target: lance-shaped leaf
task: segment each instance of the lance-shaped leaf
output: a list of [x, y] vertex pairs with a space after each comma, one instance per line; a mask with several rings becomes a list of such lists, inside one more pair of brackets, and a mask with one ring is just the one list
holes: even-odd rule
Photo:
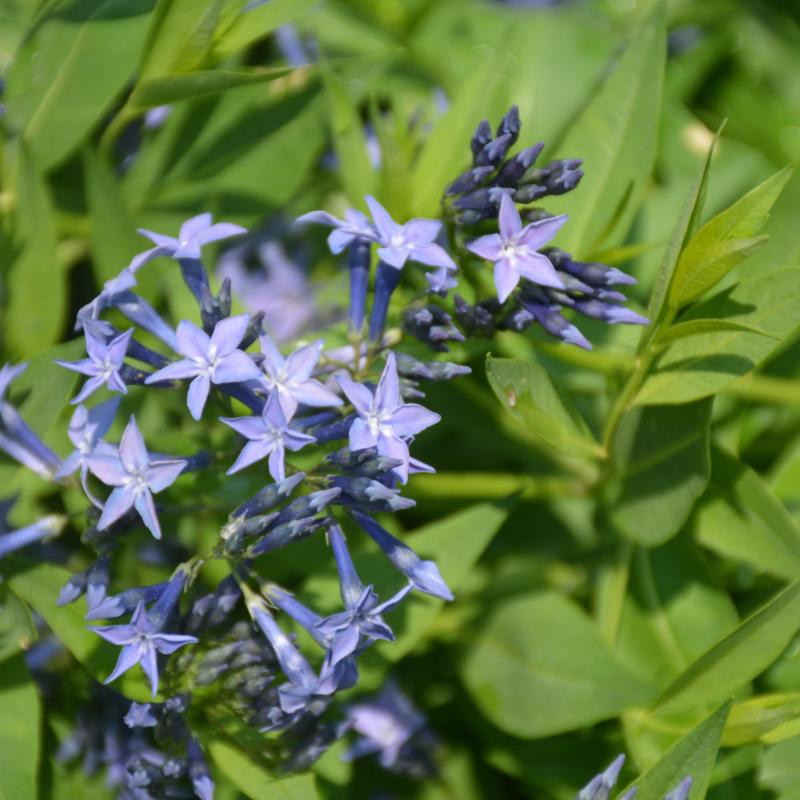
[[664, 404], [687, 403], [716, 393], [737, 378], [749, 372], [764, 361], [796, 328], [800, 320], [800, 268], [794, 267], [756, 276], [720, 292], [690, 308], [682, 317], [682, 323], [711, 319], [727, 320], [759, 329], [759, 333], [737, 330], [723, 330], [706, 333], [675, 341], [658, 358], [654, 371], [649, 376], [635, 399], [636, 404]]
[[658, 700], [655, 709], [660, 713], [681, 712], [704, 707], [732, 694], [746, 685], [765, 670], [781, 655], [800, 629], [800, 580], [797, 580], [780, 592], [692, 664], [669, 686]]
[[619, 243], [626, 233], [649, 180], [656, 152], [666, 49], [663, 4], [657, 3], [656, 8], [632, 36], [631, 42], [609, 78], [574, 124], [559, 151], [562, 157], [582, 157], [585, 174], [578, 191], [569, 195], [569, 201], [553, 202], [555, 211], [568, 210], [570, 221], [561, 234], [561, 246], [581, 258], [598, 249]]
[[753, 742], [776, 742], [788, 738], [784, 734], [797, 735], [800, 730], [800, 692], [768, 694], [750, 698], [733, 705], [723, 735], [723, 745], [730, 747], [737, 747]]
[[767, 241], [767, 237], [756, 235], [766, 223], [771, 209], [794, 172], [794, 165], [790, 165], [769, 178], [728, 208], [709, 221], [693, 236], [680, 257], [670, 289], [669, 302], [673, 308], [681, 308], [714, 286], [739, 263]]
[[709, 488], [694, 520], [694, 529], [698, 542], [724, 557], [743, 561], [757, 569], [781, 578], [794, 579], [800, 572], [800, 527], [766, 483], [749, 467], [733, 456], [718, 448], [711, 448], [712, 464]]
[[555, 385], [546, 370], [536, 362], [517, 359], [496, 358], [488, 354], [486, 363], [487, 375], [490, 385], [508, 412], [525, 425], [537, 440], [563, 453], [570, 455], [580, 454], [597, 456], [600, 450], [585, 421], [571, 403], [570, 398]]
[[106, 112], [133, 74], [141, 51], [153, 0], [79, 0], [50, 14], [35, 29], [20, 48], [8, 73], [5, 100], [13, 129], [22, 129], [22, 135], [41, 169], [48, 169], [59, 162], [79, 144]]
[[697, 319], [673, 325], [660, 334], [655, 344], [660, 348], [679, 340], [707, 333], [714, 333], [728, 331], [737, 331], [757, 334], [780, 341], [779, 337], [753, 326], [732, 320], [718, 319]]
[[730, 702], [723, 705], [673, 745], [657, 762], [632, 784], [637, 787], [636, 800], [661, 800], [686, 777], [692, 777], [692, 798], [704, 798], [710, 784], [711, 774], [720, 745], [720, 740], [730, 708]]
[[708, 482], [710, 471], [709, 448], [709, 431], [712, 401], [706, 400], [675, 407], [659, 406], [630, 410], [622, 419], [615, 437], [613, 450], [617, 475], [607, 499], [608, 517], [612, 525], [624, 535], [646, 546], [660, 545], [679, 532]]

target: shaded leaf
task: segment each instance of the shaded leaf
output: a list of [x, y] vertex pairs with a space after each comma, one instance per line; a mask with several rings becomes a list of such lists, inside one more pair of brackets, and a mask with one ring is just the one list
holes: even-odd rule
[[[559, 151], [562, 158], [582, 157], [585, 174], [578, 190], [569, 196], [568, 210], [570, 219], [559, 236], [560, 246], [582, 258], [599, 248], [621, 243], [643, 195], [655, 160], [666, 50], [663, 3], [657, 3], [654, 11], [632, 35], [631, 42], [610, 76], [572, 126]], [[553, 203], [555, 210], [567, 209], [566, 201]]]
[[28, 145], [37, 164], [44, 170], [58, 163], [74, 149], [100, 120], [133, 74], [141, 53], [153, 0], [75, 0], [52, 12], [36, 27], [17, 55], [9, 71], [5, 96], [9, 117]]
[[541, 442], [569, 455], [579, 453], [598, 456], [600, 450], [585, 422], [568, 398], [551, 379], [547, 371], [536, 362], [517, 359], [496, 358], [488, 354], [486, 362], [487, 377], [492, 388], [504, 407], [530, 431]]
[[780, 341], [780, 338], [770, 333], [746, 324], [730, 320], [720, 319], [698, 319], [679, 323], [671, 326], [658, 336], [657, 345], [661, 347], [678, 340], [706, 333], [713, 333], [725, 331], [737, 331], [753, 333]]
[[12, 265], [8, 279], [8, 305], [3, 321], [9, 348], [19, 357], [25, 358], [56, 342], [63, 328], [67, 300], [66, 282], [63, 265], [58, 260], [56, 234], [48, 190], [40, 173], [24, 148], [17, 149], [16, 170], [17, 205], [16, 228], [20, 250]]
[[315, 780], [313, 774], [307, 774], [279, 777], [272, 776], [233, 746], [220, 740], [212, 740], [209, 745], [209, 753], [214, 763], [220, 770], [236, 787], [253, 800], [263, 800], [268, 797], [272, 800], [317, 800], [318, 796], [315, 786]]
[[571, 730], [615, 716], [628, 707], [644, 703], [652, 694], [651, 689], [620, 664], [606, 648], [596, 627], [578, 606], [555, 592], [540, 592], [510, 599], [497, 605], [484, 628], [472, 638], [462, 660], [461, 672], [468, 691], [486, 716], [501, 729], [518, 737], [543, 737]]
[[749, 467], [740, 460], [718, 448], [711, 448], [712, 464], [709, 490], [695, 518], [694, 527], [698, 542], [725, 557], [749, 563], [755, 568], [786, 579], [793, 579], [800, 575], [800, 527], [763, 480]]
[[140, 109], [168, 104], [191, 98], [212, 95], [236, 87], [273, 81], [292, 72], [292, 68], [284, 67], [254, 68], [247, 70], [199, 70], [191, 73], [153, 78], [139, 84], [135, 96], [135, 104], [131, 100], [131, 108]]
[[629, 411], [623, 416], [615, 436], [613, 450], [617, 475], [607, 499], [608, 517], [613, 527], [636, 542], [649, 546], [661, 544], [679, 532], [708, 482], [710, 471], [709, 448], [709, 430], [712, 401], [706, 400], [680, 406], [650, 406]]
[[0, 662], [0, 800], [18, 800], [37, 797], [37, 779], [41, 741], [41, 704], [38, 692], [21, 654]]

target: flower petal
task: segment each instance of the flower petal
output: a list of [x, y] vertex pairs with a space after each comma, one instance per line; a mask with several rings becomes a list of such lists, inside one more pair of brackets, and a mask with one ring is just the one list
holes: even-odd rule
[[210, 389], [210, 379], [207, 372], [203, 372], [194, 379], [189, 386], [187, 397], [187, 406], [192, 417], [196, 420], [200, 420]]
[[391, 217], [386, 210], [374, 197], [367, 195], [365, 199], [378, 233], [382, 240], [388, 241], [395, 234], [401, 230], [401, 226], [396, 223]]
[[489, 261], [495, 261], [499, 258], [503, 248], [502, 240], [498, 234], [489, 234], [478, 238], [466, 244], [467, 250]]
[[283, 369], [286, 362], [271, 338], [267, 335], [264, 335], [259, 338], [260, 347], [264, 357], [262, 364], [262, 368], [266, 374], [275, 379]]
[[209, 211], [201, 214], [194, 216], [183, 222], [180, 228], [179, 235], [180, 242], [184, 243], [197, 237], [212, 226], [212, 215]]
[[517, 265], [519, 274], [532, 281], [541, 285], [561, 289], [565, 288], [563, 282], [558, 275], [550, 260], [544, 255], [540, 253], [531, 252], [520, 256], [517, 260]]
[[161, 540], [161, 530], [154, 503], [152, 494], [145, 490], [138, 493], [134, 501], [134, 505], [142, 520], [155, 539]]
[[98, 530], [104, 530], [119, 519], [133, 506], [135, 498], [134, 493], [128, 486], [116, 487], [104, 504], [103, 511], [100, 518], [97, 523]]
[[365, 416], [369, 414], [374, 401], [374, 397], [371, 391], [365, 385], [355, 382], [346, 372], [340, 372], [335, 375], [336, 380], [348, 399], [352, 404], [360, 415]]
[[315, 407], [322, 407], [341, 406], [343, 402], [341, 398], [317, 380], [310, 379], [295, 386], [292, 391], [296, 400], [305, 405]]
[[441, 420], [440, 415], [418, 404], [411, 403], [402, 405], [394, 411], [388, 421], [394, 433], [400, 437], [412, 436], [437, 423]]
[[146, 469], [144, 475], [147, 482], [148, 486], [153, 493], [159, 493], [174, 483], [186, 466], [186, 461], [183, 459], [167, 459], [151, 462]]
[[509, 195], [504, 193], [501, 199], [498, 219], [501, 238], [508, 243], [514, 236], [522, 230], [522, 223], [520, 215], [513, 200]]
[[456, 270], [457, 266], [446, 250], [437, 244], [434, 243], [416, 246], [411, 251], [409, 256], [410, 260], [420, 263], [435, 267], [441, 267]]
[[166, 366], [160, 369], [146, 378], [145, 383], [150, 384], [162, 381], [167, 381], [183, 379], [195, 377], [202, 372], [204, 368], [198, 365], [195, 361], [188, 359], [182, 359]]
[[262, 417], [250, 416], [252, 417], [226, 418], [219, 418], [222, 422], [230, 427], [238, 433], [248, 439], [255, 440], [261, 439], [267, 434], [268, 430], [264, 422]]
[[402, 225], [402, 235], [405, 240], [416, 245], [422, 245], [432, 243], [441, 229], [441, 221], [419, 218], [415, 218]]
[[132, 472], [138, 469], [144, 468], [149, 463], [149, 455], [142, 436], [139, 430], [134, 416], [132, 415], [121, 437], [119, 448], [120, 459], [128, 471]]
[[218, 356], [223, 356], [230, 353], [236, 349], [244, 337], [248, 327], [250, 320], [249, 314], [242, 314], [220, 320], [216, 325], [210, 339], [210, 343], [216, 347], [216, 352]]
[[262, 373], [249, 356], [241, 350], [235, 350], [223, 356], [214, 369], [213, 380], [214, 384], [237, 383], [252, 380], [258, 380], [262, 378]]
[[396, 362], [394, 353], [390, 351], [386, 359], [385, 365], [375, 393], [375, 406], [381, 411], [390, 411], [396, 408], [402, 404], [399, 385], [399, 378], [396, 366]]
[[494, 274], [494, 279], [498, 295], [498, 299], [501, 303], [505, 301], [519, 282], [520, 277], [518, 271], [511, 264], [507, 258], [501, 258], [495, 263]]
[[136, 664], [140, 662], [142, 656], [140, 644], [129, 644], [124, 646], [119, 655], [118, 659], [114, 668], [110, 675], [104, 680], [104, 684], [111, 683]]
[[354, 452], [377, 446], [377, 437], [373, 434], [368, 425], [364, 420], [359, 418], [352, 423], [349, 433], [349, 449]]
[[247, 229], [239, 225], [225, 222], [221, 222], [213, 225], [203, 232], [197, 238], [198, 244], [203, 245], [248, 233]]
[[176, 335], [179, 352], [186, 357], [206, 364], [208, 360], [208, 353], [210, 346], [210, 339], [206, 333], [188, 320], [182, 320], [177, 327]]
[[319, 360], [324, 343], [321, 339], [315, 342], [299, 348], [289, 355], [286, 361], [287, 371], [288, 375], [293, 379], [300, 381], [310, 378], [314, 368]]
[[274, 440], [265, 438], [249, 442], [245, 445], [232, 466], [227, 470], [226, 474], [231, 475], [259, 461], [272, 452], [275, 446]]
[[537, 221], [529, 224], [522, 230], [517, 238], [518, 242], [532, 249], [537, 250], [550, 241], [567, 220], [567, 214]]
[[89, 468], [93, 474], [105, 484], [111, 486], [121, 486], [128, 480], [130, 474], [123, 464], [116, 451], [113, 455], [95, 454], [90, 455], [87, 461]]
[[285, 465], [284, 461], [285, 453], [282, 442], [276, 442], [274, 448], [269, 455], [268, 464], [270, 474], [275, 481], [283, 481], [285, 478]]

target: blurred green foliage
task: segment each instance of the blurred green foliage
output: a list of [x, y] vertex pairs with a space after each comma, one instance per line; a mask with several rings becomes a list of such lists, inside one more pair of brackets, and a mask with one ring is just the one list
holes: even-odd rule
[[[373, 192], [397, 218], [437, 214], [442, 189], [467, 163], [469, 137], [477, 121], [519, 105], [525, 141], [545, 141], [545, 156], [585, 158], [586, 179], [549, 209], [571, 215], [558, 246], [623, 267], [639, 279], [637, 299], [654, 321], [639, 343], [630, 328], [584, 325], [596, 349], [589, 355], [534, 334], [503, 334], [456, 348], [475, 375], [432, 390], [428, 400], [444, 421], [417, 444], [419, 457], [437, 466], [439, 475], [415, 477], [408, 488], [420, 504], [403, 519], [418, 550], [437, 560], [458, 601], [416, 600], [398, 614], [398, 644], [378, 650], [365, 669], [365, 688], [380, 686], [389, 668], [427, 715], [441, 742], [441, 776], [423, 783], [381, 773], [371, 762], [343, 765], [337, 745], [307, 775], [276, 782], [257, 757], [220, 738], [209, 749], [221, 797], [362, 798], [383, 795], [433, 800], [508, 797], [566, 800], [621, 750], [631, 755], [622, 784], [640, 775], [638, 800], [657, 800], [687, 772], [696, 777], [691, 800], [800, 798], [800, 425], [800, 179], [787, 164], [800, 156], [800, 13], [790, 4], [734, 0], [652, 3], [616, 0], [519, 7], [483, 0], [273, 0], [250, 8], [243, 0], [9, 0], [0, 6], [0, 69], [4, 80], [0, 177], [0, 348], [7, 359], [34, 361], [18, 387], [28, 394], [20, 412], [48, 443], [64, 453], [64, 406], [75, 380], [50, 364], [69, 350], [73, 314], [142, 247], [137, 225], [172, 232], [184, 218], [204, 210], [252, 227], [322, 207], [337, 213]], [[65, 569], [15, 565], [0, 586], [0, 798], [105, 798], [103, 787], [52, 761], [71, 703], [42, 706], [18, 650], [33, 636], [27, 606], [36, 610], [90, 675], [102, 677], [110, 665], [79, 613], [54, 607]], [[306, 559], [276, 554], [272, 574], [333, 605], [336, 581], [320, 550], [304, 543]], [[145, 403], [141, 426], [160, 434], [165, 452], [188, 450], [177, 407], [165, 413]], [[23, 490], [20, 518], [47, 507], [48, 496], [8, 461], [0, 464], [3, 491]], [[289, 23], [315, 58], [300, 67], [288, 64], [274, 33]], [[143, 279], [164, 305], [181, 315], [174, 274], [161, 268]], [[184, 542], [216, 536], [219, 515], [213, 510], [174, 527]], [[313, 232], [311, 279], [337, 287], [335, 264]], [[172, 113], [157, 131], [141, 124], [147, 110], [169, 103]], [[159, 578], [131, 555], [125, 565], [133, 584]], [[380, 166], [370, 159], [365, 122], [381, 146]], [[119, 690], [136, 699], [145, 687], [134, 675]], [[193, 485], [183, 500], [204, 489], [223, 498], [230, 487]], [[489, 271], [464, 292], [480, 293]]]

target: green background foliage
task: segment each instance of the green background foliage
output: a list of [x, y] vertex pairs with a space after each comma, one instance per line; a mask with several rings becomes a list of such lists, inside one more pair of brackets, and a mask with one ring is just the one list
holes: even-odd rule
[[[53, 357], [75, 357], [81, 344], [70, 343], [72, 314], [144, 247], [135, 227], [173, 232], [184, 218], [204, 210], [250, 227], [322, 207], [337, 213], [373, 192], [397, 218], [438, 214], [442, 187], [468, 165], [468, 138], [481, 117], [496, 121], [512, 102], [520, 107], [523, 143], [545, 142], [544, 157], [584, 158], [584, 182], [547, 208], [571, 217], [556, 244], [587, 260], [599, 259], [637, 276], [635, 302], [653, 321], [645, 330], [582, 323], [595, 349], [585, 354], [534, 331], [459, 344], [453, 355], [473, 366], [473, 375], [431, 390], [427, 402], [444, 420], [414, 446], [440, 473], [414, 477], [407, 488], [419, 505], [394, 525], [423, 556], [437, 560], [457, 602], [415, 599], [392, 620], [399, 641], [370, 655], [360, 689], [378, 688], [390, 671], [428, 717], [440, 741], [440, 776], [421, 782], [385, 774], [368, 761], [344, 765], [338, 744], [307, 775], [276, 777], [260, 749], [207, 725], [200, 730], [222, 798], [365, 799], [379, 789], [390, 796], [436, 800], [496, 797], [565, 800], [622, 750], [630, 756], [620, 785], [638, 785], [638, 800], [658, 800], [687, 773], [696, 778], [690, 800], [791, 800], [800, 795], [800, 181], [790, 162], [800, 157], [800, 20], [788, 3], [741, 0], [641, 2], [590, 0], [540, 8], [514, 8], [487, 0], [273, 0], [246, 11], [246, 0], [14, 0], [0, 6], [0, 71], [4, 79], [0, 177], [0, 349], [7, 360], [33, 362], [19, 382], [22, 415], [58, 453], [66, 453], [65, 408], [75, 377], [52, 366]], [[102, 782], [53, 761], [57, 742], [68, 731], [72, 702], [43, 702], [20, 653], [34, 639], [33, 611], [67, 647], [56, 668], [72, 668], [75, 692], [108, 673], [110, 653], [87, 631], [79, 609], [54, 607], [67, 567], [31, 564], [21, 557], [0, 567], [0, 799], [108, 798]], [[334, 609], [336, 577], [321, 551], [304, 544], [306, 557], [277, 556], [270, 574]], [[3, 491], [22, 493], [12, 521], [22, 525], [50, 506], [47, 488], [2, 459]], [[176, 405], [164, 412], [145, 402], [142, 427], [182, 453], [195, 435]], [[326, 284], [338, 310], [344, 305], [340, 269], [312, 231], [311, 279]], [[318, 50], [313, 64], [289, 67], [275, 43], [275, 31], [289, 23]], [[175, 272], [159, 266], [142, 279], [160, 306], [183, 316]], [[211, 511], [197, 521], [169, 523], [184, 543], [213, 540], [220, 523]], [[489, 272], [467, 260], [469, 300], [490, 287]], [[394, 575], [365, 552], [354, 555], [382, 589]], [[167, 103], [172, 113], [158, 131], [141, 128], [144, 112]], [[164, 577], [129, 557], [125, 573], [135, 585]], [[147, 696], [139, 674], [128, 674], [117, 689], [132, 699]], [[383, 153], [379, 167], [370, 160], [364, 122], [369, 122]]]

